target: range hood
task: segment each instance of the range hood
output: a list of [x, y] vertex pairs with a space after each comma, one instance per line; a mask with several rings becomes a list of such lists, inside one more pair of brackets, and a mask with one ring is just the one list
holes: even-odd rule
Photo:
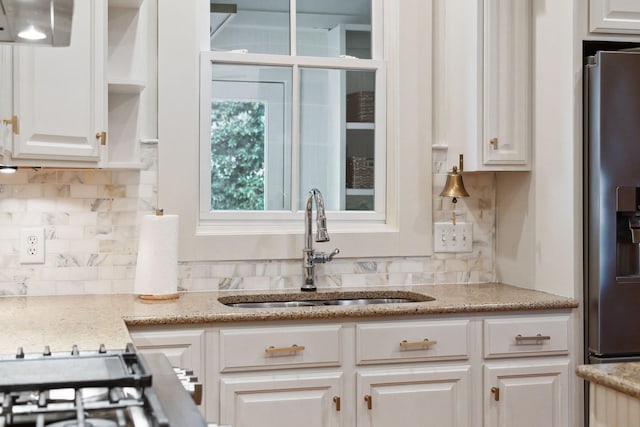
[[74, 0], [0, 0], [0, 43], [12, 43], [54, 46], [68, 46], [70, 42]]

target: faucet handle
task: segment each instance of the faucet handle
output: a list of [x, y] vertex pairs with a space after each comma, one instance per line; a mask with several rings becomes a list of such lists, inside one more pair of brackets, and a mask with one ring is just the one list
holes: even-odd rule
[[332, 252], [332, 253], [328, 255], [327, 262], [332, 261], [334, 257], [340, 253], [340, 250], [337, 248], [335, 248]]
[[335, 248], [331, 254], [327, 254], [323, 252], [314, 253], [313, 256], [313, 261], [319, 263], [324, 263], [332, 261], [332, 260], [336, 255], [340, 253], [340, 249]]

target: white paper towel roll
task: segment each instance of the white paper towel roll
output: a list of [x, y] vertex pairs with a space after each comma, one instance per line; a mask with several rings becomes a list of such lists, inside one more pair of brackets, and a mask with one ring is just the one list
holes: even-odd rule
[[134, 288], [134, 294], [159, 296], [177, 293], [178, 259], [178, 215], [146, 215], [142, 218]]

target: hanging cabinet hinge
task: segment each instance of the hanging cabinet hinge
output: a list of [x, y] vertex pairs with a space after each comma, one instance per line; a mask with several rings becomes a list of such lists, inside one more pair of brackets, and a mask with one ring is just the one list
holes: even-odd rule
[[107, 132], [104, 131], [96, 133], [96, 139], [100, 139], [100, 145], [106, 145], [106, 133]]
[[2, 121], [3, 125], [8, 126], [9, 124], [12, 128], [12, 130], [13, 134], [18, 135], [19, 133], [19, 121], [17, 116], [13, 115], [11, 119], [3, 119]]
[[494, 399], [495, 401], [499, 401], [500, 396], [499, 389], [498, 387], [493, 387], [490, 389], [492, 394], [494, 395]]

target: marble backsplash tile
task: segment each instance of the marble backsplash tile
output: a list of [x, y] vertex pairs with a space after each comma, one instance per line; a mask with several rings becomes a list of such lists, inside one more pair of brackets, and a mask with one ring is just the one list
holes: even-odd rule
[[[156, 146], [143, 147], [143, 162], [146, 170], [77, 170], [21, 169], [15, 175], [0, 175], [0, 295], [50, 295], [132, 293], [141, 217], [153, 211], [156, 204], [157, 187]], [[459, 221], [472, 221], [474, 226], [473, 252], [462, 254], [435, 254], [430, 257], [400, 257], [361, 259], [336, 258], [333, 262], [317, 266], [318, 286], [329, 288], [346, 286], [389, 285], [431, 283], [472, 283], [494, 280], [495, 188], [494, 175], [490, 173], [465, 174], [464, 180], [471, 197], [459, 199], [455, 211]], [[238, 262], [187, 262], [179, 264], [179, 288], [186, 291], [209, 290], [299, 288], [302, 278], [301, 259], [282, 261]], [[19, 232], [23, 227], [44, 227], [46, 260], [44, 264], [19, 264]], [[434, 221], [449, 221], [453, 208], [451, 201], [437, 196], [446, 180], [446, 151], [434, 149], [433, 214]]]

